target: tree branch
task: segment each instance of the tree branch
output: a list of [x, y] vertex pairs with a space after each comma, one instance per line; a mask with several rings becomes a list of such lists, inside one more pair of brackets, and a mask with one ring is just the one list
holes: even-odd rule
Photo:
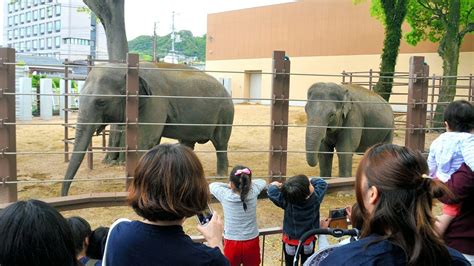
[[470, 23], [468, 24], [467, 24], [465, 28], [460, 32], [459, 33], [459, 40], [462, 40], [467, 33], [472, 32], [474, 31], [474, 23]]

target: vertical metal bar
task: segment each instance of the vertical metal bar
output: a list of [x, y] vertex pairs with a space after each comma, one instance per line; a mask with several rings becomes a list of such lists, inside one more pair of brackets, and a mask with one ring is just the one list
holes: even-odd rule
[[265, 248], [265, 245], [266, 235], [263, 235], [262, 238], [262, 250], [261, 261], [261, 265], [264, 265]]
[[[433, 127], [434, 109], [434, 98], [436, 83], [436, 78], [435, 74], [433, 74], [432, 81], [432, 88], [431, 93], [430, 116], [429, 123], [431, 129]], [[432, 131], [430, 128], [430, 132]]]
[[371, 68], [369, 71], [369, 90], [372, 91], [372, 85], [373, 75], [373, 71]]
[[468, 101], [474, 101], [474, 95], [473, 80], [473, 76], [474, 75], [470, 74], [469, 79], [469, 92]]
[[65, 67], [65, 71], [64, 76], [65, 80], [64, 89], [64, 120], [65, 125], [64, 126], [64, 153], [65, 151], [64, 158], [64, 162], [69, 162], [69, 131], [68, 118], [69, 120], [69, 106], [68, 102], [69, 96], [68, 97], [69, 91], [69, 69], [68, 64], [69, 66], [69, 60], [65, 59], [64, 63]]
[[273, 100], [271, 106], [271, 122], [272, 126], [270, 130], [270, 143], [269, 166], [269, 180], [272, 181], [276, 180], [283, 181], [283, 176], [286, 176], [287, 159], [288, 121], [289, 98], [290, 66], [290, 60], [285, 55], [285, 51], [273, 51], [273, 71], [274, 73], [272, 81], [272, 96]]
[[[135, 169], [138, 163], [139, 156], [138, 155], [138, 115], [139, 93], [139, 59], [138, 54], [129, 54], [127, 56], [127, 61], [128, 67], [126, 81], [126, 135], [126, 182], [125, 187], [127, 190], [130, 182], [129, 177], [133, 177]], [[130, 151], [131, 148], [134, 151]]]
[[425, 129], [426, 120], [427, 98], [429, 70], [429, 66], [425, 64], [424, 57], [418, 56], [410, 57], [408, 93], [408, 100], [407, 111], [406, 128], [405, 146], [409, 147], [424, 153], [425, 132], [424, 127]]
[[[92, 150], [93, 144], [93, 138], [92, 136], [90, 143], [89, 148], [88, 146], [87, 161], [88, 169], [93, 170], [93, 148]], [[91, 65], [92, 67], [93, 63], [91, 55], [88, 55], [87, 59], [88, 71], [87, 69], [88, 75], [91, 69]]]
[[16, 152], [16, 125], [4, 125], [4, 122], [15, 123], [16, 121], [16, 102], [15, 95], [4, 95], [3, 92], [15, 92], [15, 73], [16, 67], [14, 64], [10, 65], [6, 65], [3, 63], [15, 63], [15, 50], [11, 48], [0, 48], [0, 203], [17, 202], [17, 184], [6, 184], [5, 181], [16, 181], [17, 175], [17, 165], [16, 154], [5, 154], [5, 152]]

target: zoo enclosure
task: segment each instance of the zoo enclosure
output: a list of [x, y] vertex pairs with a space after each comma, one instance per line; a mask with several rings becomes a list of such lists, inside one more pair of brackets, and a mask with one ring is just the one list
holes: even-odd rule
[[[223, 126], [266, 126], [271, 128], [269, 151], [260, 151], [269, 153], [268, 179], [282, 179], [286, 177], [287, 153], [304, 151], [289, 151], [287, 145], [288, 127], [307, 127], [288, 124], [288, 106], [290, 101], [306, 101], [306, 99], [289, 99], [289, 82], [290, 76], [307, 76], [312, 74], [290, 73], [290, 62], [283, 52], [274, 52], [274, 71], [264, 74], [270, 74], [273, 78], [273, 90], [272, 97], [267, 99], [259, 98], [259, 100], [267, 100], [271, 102], [271, 110], [272, 116], [270, 125], [219, 125]], [[1, 164], [8, 167], [0, 167], [0, 198], [1, 202], [11, 202], [16, 201], [16, 184], [24, 181], [16, 179], [16, 154], [25, 154], [28, 152], [16, 152], [15, 143], [15, 115], [9, 111], [12, 107], [14, 111], [14, 97], [20, 93], [15, 93], [12, 83], [15, 63], [12, 49], [2, 48], [1, 77], [2, 82], [0, 93], [2, 104], [5, 108], [0, 114], [0, 137]], [[424, 151], [424, 138], [426, 114], [428, 104], [428, 83], [430, 79], [428, 66], [425, 65], [423, 57], [412, 57], [410, 64], [410, 71], [394, 77], [405, 82], [394, 82], [394, 86], [408, 85], [409, 89], [408, 98], [408, 103], [400, 103], [407, 106], [406, 135], [405, 144], [413, 148]], [[110, 97], [124, 97], [127, 104], [127, 115], [125, 123], [111, 123], [118, 125], [124, 125], [127, 131], [127, 145], [118, 149], [127, 153], [126, 172], [126, 182], [128, 182], [138, 158], [138, 151], [136, 130], [139, 125], [137, 107], [138, 99], [150, 96], [138, 95], [138, 58], [134, 55], [129, 55], [127, 69], [127, 84], [128, 92], [124, 95], [116, 95]], [[122, 205], [123, 195], [119, 194], [102, 193], [96, 193], [82, 197], [74, 196], [58, 199], [56, 207], [75, 208], [108, 204], [113, 205]], [[341, 76], [344, 83], [359, 83], [363, 85], [368, 85], [357, 79], [369, 78], [368, 84], [370, 89], [377, 74], [371, 70], [368, 76], [361, 72], [345, 72]], [[65, 148], [71, 141], [67, 136], [67, 128], [76, 125], [69, 123], [66, 116], [65, 123], [60, 125], [65, 126]], [[337, 188], [337, 185], [346, 186], [351, 184], [351, 179], [330, 180]], [[472, 101], [472, 74], [469, 78], [469, 88], [468, 99]], [[103, 147], [99, 147], [104, 153], [117, 151], [105, 147], [103, 134]], [[63, 102], [68, 103], [67, 97], [72, 95], [68, 93], [67, 86], [64, 94], [59, 95], [67, 100]], [[84, 153], [89, 155], [93, 154], [92, 147]], [[65, 158], [72, 153], [66, 147]], [[90, 63], [88, 68], [99, 67]], [[64, 108], [66, 115], [68, 110], [67, 104]], [[83, 181], [78, 177], [74, 182]], [[67, 61], [65, 65], [66, 71], [68, 66]], [[314, 74], [318, 77], [324, 74]], [[58, 183], [63, 180], [53, 180]], [[202, 126], [207, 125], [191, 124]], [[433, 100], [435, 95], [431, 95]], [[219, 97], [209, 97], [214, 99]]]

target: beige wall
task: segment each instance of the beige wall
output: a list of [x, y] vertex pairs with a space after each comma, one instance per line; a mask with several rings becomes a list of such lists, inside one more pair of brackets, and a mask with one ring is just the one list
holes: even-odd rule
[[[380, 55], [355, 55], [351, 56], [324, 56], [302, 57], [290, 57], [291, 63], [291, 73], [293, 74], [290, 79], [290, 99], [306, 99], [306, 92], [310, 85], [316, 82], [330, 82], [341, 83], [342, 79], [340, 76], [335, 77], [323, 76], [326, 75], [340, 75], [343, 70], [350, 71], [367, 71], [372, 68], [374, 71], [378, 70], [380, 62]], [[248, 97], [248, 77], [242, 72], [249, 71], [262, 71], [262, 89], [261, 94], [262, 98], [271, 98], [271, 82], [272, 78], [270, 74], [264, 74], [271, 72], [272, 62], [271, 58], [263, 58], [259, 59], [219, 60], [208, 60], [206, 63], [206, 70], [220, 70], [240, 72], [242, 73], [209, 73], [216, 77], [231, 78], [232, 97]], [[424, 56], [427, 63], [430, 67], [430, 75], [435, 74], [442, 75], [442, 62], [439, 56], [435, 53], [419, 53], [415, 54], [400, 54], [398, 58], [396, 72], [408, 72], [409, 62], [410, 55]], [[458, 75], [460, 76], [474, 73], [474, 52], [463, 52], [460, 56], [460, 61]], [[390, 98], [392, 103], [402, 102], [406, 102], [406, 97], [402, 96], [394, 96]], [[394, 92], [407, 92], [407, 86], [403, 86], [394, 88]], [[354, 78], [354, 81], [368, 81], [368, 78]], [[318, 74], [318, 76], [310, 76], [297, 75], [298, 73], [303, 74]], [[293, 102], [292, 105], [304, 105], [306, 102]], [[399, 82], [408, 82], [404, 79], [400, 79]], [[374, 79], [374, 83], [378, 80]]]

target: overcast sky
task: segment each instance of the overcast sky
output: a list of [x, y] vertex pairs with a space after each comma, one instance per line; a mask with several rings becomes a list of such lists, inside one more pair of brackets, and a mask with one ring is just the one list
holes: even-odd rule
[[[125, 0], [125, 18], [127, 37], [130, 40], [141, 35], [153, 35], [153, 23], [157, 20], [157, 33], [160, 37], [171, 32], [172, 11], [176, 11], [175, 22], [176, 31], [184, 29], [192, 31], [195, 36], [206, 34], [207, 20], [207, 14], [259, 6], [269, 5], [293, 1], [289, 0], [191, 0]], [[2, 17], [0, 20], [0, 44], [2, 44], [5, 37], [3, 31], [3, 3], [10, 0], [0, 0], [0, 13]]]

